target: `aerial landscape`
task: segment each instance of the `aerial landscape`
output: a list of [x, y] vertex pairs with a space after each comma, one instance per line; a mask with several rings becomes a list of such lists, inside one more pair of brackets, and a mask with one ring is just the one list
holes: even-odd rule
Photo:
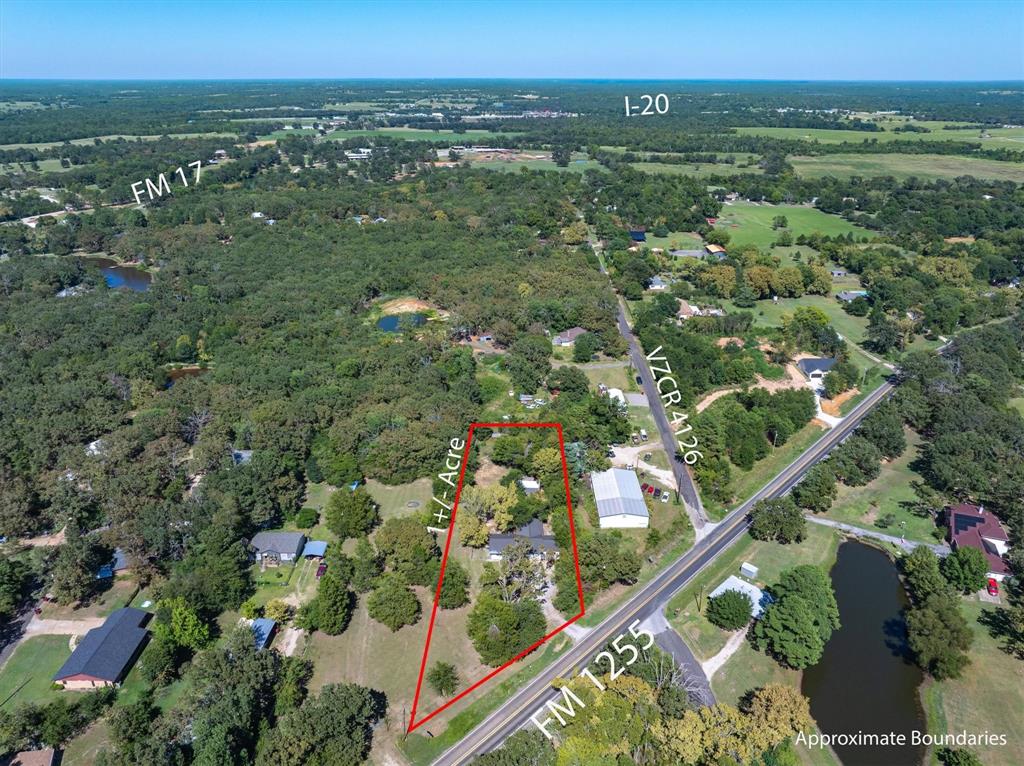
[[631, 766], [1020, 766], [1024, 759], [1024, 9], [1018, 2], [398, 2], [136, 3], [0, 0], [0, 766]]

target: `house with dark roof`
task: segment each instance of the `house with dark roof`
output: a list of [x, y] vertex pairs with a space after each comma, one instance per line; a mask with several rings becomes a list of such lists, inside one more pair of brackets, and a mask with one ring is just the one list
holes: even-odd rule
[[665, 291], [668, 287], [668, 283], [659, 276], [656, 275], [650, 279], [648, 284], [647, 289], [653, 291]]
[[252, 620], [251, 626], [256, 650], [262, 650], [267, 648], [271, 642], [277, 625], [275, 620], [268, 618], [259, 618]]
[[552, 339], [555, 346], [566, 347], [573, 346], [577, 338], [587, 333], [586, 329], [577, 326], [569, 329], [557, 335]]
[[306, 536], [298, 532], [289, 532], [280, 530], [258, 532], [249, 543], [254, 552], [257, 562], [265, 566], [278, 566], [282, 563], [293, 562], [300, 556], [306, 542]]
[[649, 513], [641, 487], [634, 471], [618, 468], [613, 468], [606, 471], [591, 473], [591, 482], [598, 510], [600, 528], [647, 528], [649, 524]]
[[119, 686], [139, 656], [148, 638], [148, 632], [144, 627], [151, 615], [147, 612], [129, 606], [114, 611], [101, 626], [88, 631], [67, 660], [53, 677], [53, 681], [67, 689], [91, 689], [110, 686]]
[[828, 372], [835, 364], [836, 360], [833, 358], [806, 358], [798, 361], [797, 366], [804, 375], [810, 380], [822, 380]]
[[978, 549], [984, 554], [988, 563], [988, 577], [1001, 581], [1009, 574], [1010, 570], [1004, 558], [1009, 550], [1009, 536], [998, 519], [990, 512], [985, 511], [984, 506], [964, 503], [947, 508], [950, 545], [955, 550], [965, 546]]
[[630, 230], [629, 233], [630, 239], [635, 242], [646, 242], [646, 235], [645, 231], [641, 230]]
[[519, 539], [525, 539], [531, 546], [534, 554], [538, 555], [545, 554], [556, 554], [558, 549], [554, 536], [545, 534], [543, 523], [536, 519], [532, 519], [529, 523], [521, 527], [511, 534], [493, 534], [489, 537], [488, 546], [488, 552], [490, 560], [497, 560], [502, 558], [504, 549]]

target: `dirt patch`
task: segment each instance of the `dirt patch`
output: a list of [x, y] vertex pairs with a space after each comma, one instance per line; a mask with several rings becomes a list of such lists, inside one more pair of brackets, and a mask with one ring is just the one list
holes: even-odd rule
[[380, 304], [380, 310], [385, 315], [391, 315], [411, 313], [423, 313], [430, 312], [443, 319], [448, 319], [449, 313], [426, 301], [420, 299], [409, 297], [403, 297], [390, 300]]
[[[763, 388], [773, 393], [783, 390], [804, 388], [807, 382], [793, 363], [786, 366], [787, 377], [780, 380], [769, 380], [759, 375], [755, 378], [755, 383], [750, 387]], [[737, 386], [713, 392], [700, 401], [695, 408], [699, 414], [718, 399], [735, 392], [743, 390], [742, 387]]]
[[724, 348], [732, 343], [742, 348], [746, 344], [742, 338], [734, 337], [723, 337], [716, 340], [716, 345], [721, 348]]
[[498, 484], [503, 477], [508, 473], [510, 469], [496, 464], [485, 456], [481, 455], [478, 468], [475, 475], [475, 482], [477, 486], [488, 486]]
[[944, 238], [944, 242], [953, 244], [958, 243], [966, 243], [970, 244], [975, 242], [975, 237], [971, 236], [957, 236], [955, 237], [948, 237]]
[[841, 406], [859, 393], [859, 388], [854, 388], [844, 392], [833, 399], [821, 398], [821, 408], [824, 413], [836, 417], [842, 417]]

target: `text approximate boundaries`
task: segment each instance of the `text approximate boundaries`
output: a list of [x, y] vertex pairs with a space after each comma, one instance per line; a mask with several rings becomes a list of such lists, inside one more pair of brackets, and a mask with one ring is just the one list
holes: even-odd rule
[[[567, 463], [562, 427], [560, 423], [471, 423], [462, 459], [462, 463], [450, 521], [425, 644], [414, 697], [407, 735], [473, 691], [584, 616], [585, 608], [573, 515]], [[580, 607], [579, 613], [520, 653], [473, 684], [418, 721], [416, 716], [429, 653], [430, 644], [438, 608], [441, 587], [448, 559], [460, 497], [464, 483], [465, 471], [474, 433], [477, 428], [499, 429], [512, 428], [554, 428], [557, 433], [562, 466], [571, 541]]]

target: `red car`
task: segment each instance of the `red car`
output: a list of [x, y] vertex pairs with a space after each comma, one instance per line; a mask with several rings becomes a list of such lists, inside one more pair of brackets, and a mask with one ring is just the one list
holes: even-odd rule
[[652, 486], [648, 486], [646, 490], [645, 490], [648, 494], [652, 494], [652, 496], [655, 492], [656, 488]]
[[316, 574], [316, 578], [321, 578], [327, 570], [327, 562], [322, 562], [318, 567]]
[[990, 595], [995, 596], [999, 595], [999, 591], [998, 582], [994, 579], [989, 579], [987, 585], [987, 591]]
[[642, 482], [641, 487], [642, 492], [646, 493], [649, 489], [649, 485], [647, 483], [643, 483]]

